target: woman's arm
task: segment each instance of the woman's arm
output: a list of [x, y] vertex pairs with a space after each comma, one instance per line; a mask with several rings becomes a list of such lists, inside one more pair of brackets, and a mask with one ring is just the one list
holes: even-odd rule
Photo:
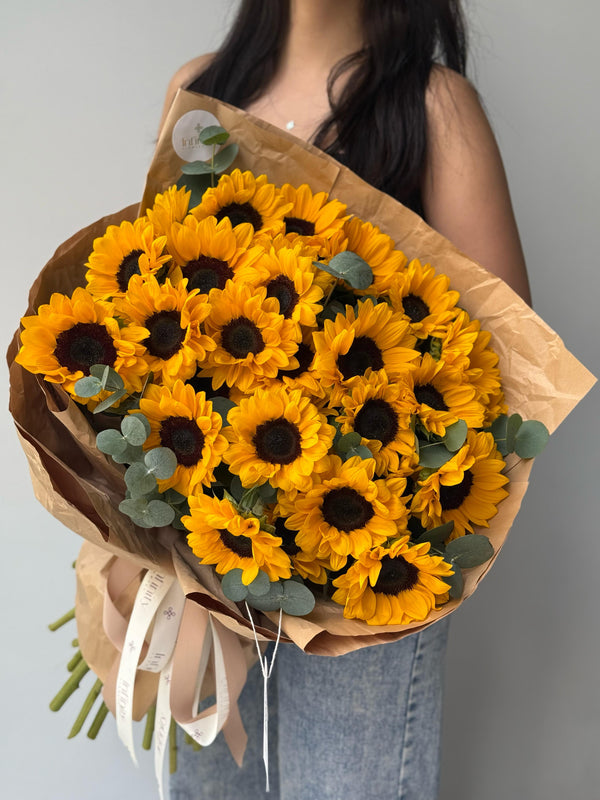
[[504, 280], [530, 304], [530, 293], [524, 258], [500, 153], [492, 130], [473, 87], [465, 78], [447, 68], [435, 67], [427, 94], [428, 132], [429, 139], [426, 169], [422, 193], [424, 209], [429, 224], [453, 242], [458, 248]]

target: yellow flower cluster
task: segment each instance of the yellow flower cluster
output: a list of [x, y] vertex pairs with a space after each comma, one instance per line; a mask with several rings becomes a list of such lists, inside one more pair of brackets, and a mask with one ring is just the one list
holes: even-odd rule
[[[189, 191], [172, 187], [158, 197], [142, 218], [110, 227], [95, 241], [86, 266], [86, 288], [77, 288], [71, 297], [56, 294], [32, 316], [24, 318], [19, 364], [59, 385], [92, 410], [107, 393], [83, 400], [73, 387], [97, 363], [116, 370], [152, 430], [144, 448], [169, 447], [178, 459], [174, 475], [158, 483], [161, 493], [173, 489], [187, 497], [190, 513], [183, 518], [194, 554], [222, 574], [239, 567], [247, 585], [263, 570], [273, 582], [296, 575], [314, 584], [332, 583], [333, 600], [344, 606], [344, 615], [380, 625], [421, 621], [447, 600], [452, 567], [413, 536], [452, 520], [452, 539], [488, 525], [505, 493], [503, 462], [486, 427], [505, 411], [497, 357], [490, 347], [490, 336], [458, 306], [459, 296], [431, 266], [407, 258], [378, 227], [349, 214], [345, 205], [305, 185], [276, 187], [265, 177], [235, 170], [205, 192], [201, 204], [189, 209]], [[461, 419], [469, 429], [463, 446], [438, 469], [422, 469], [417, 438], [436, 441]], [[351, 252], [367, 263], [373, 278], [368, 289], [356, 290], [324, 269], [333, 257]], [[264, 486], [273, 492], [249, 509], [233, 497], [232, 480], [246, 490]], [[228, 398], [233, 406], [225, 420], [213, 407], [214, 397]]]

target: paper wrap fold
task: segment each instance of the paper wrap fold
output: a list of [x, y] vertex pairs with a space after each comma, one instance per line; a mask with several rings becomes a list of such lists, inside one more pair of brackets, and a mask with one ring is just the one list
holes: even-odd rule
[[[510, 412], [543, 421], [552, 432], [586, 393], [596, 380], [565, 347], [560, 338], [503, 282], [461, 252], [407, 208], [372, 187], [319, 150], [266, 123], [214, 99], [181, 91], [173, 104], [156, 149], [141, 206], [131, 206], [88, 226], [62, 245], [37, 278], [30, 292], [28, 315], [56, 291], [70, 294], [76, 286], [85, 285], [85, 266], [94, 238], [103, 234], [109, 224], [133, 219], [151, 205], [155, 194], [168, 188], [180, 175], [182, 162], [172, 147], [173, 126], [184, 113], [196, 109], [210, 110], [241, 148], [233, 167], [264, 173], [276, 185], [308, 183], [313, 191], [325, 191], [348, 205], [349, 211], [379, 226], [409, 258], [417, 257], [450, 277], [452, 287], [461, 293], [460, 305], [493, 334], [491, 344], [499, 356], [503, 385]], [[221, 624], [243, 637], [248, 664], [252, 659], [252, 629], [239, 608], [224, 596], [212, 568], [197, 565], [180, 533], [173, 544], [157, 530], [140, 530], [117, 509], [124, 496], [123, 469], [97, 450], [89, 416], [57, 387], [29, 373], [13, 362], [18, 347], [16, 335], [8, 354], [11, 382], [10, 406], [29, 465], [35, 494], [51, 513], [94, 546], [85, 545], [78, 561], [77, 619], [83, 655], [101, 679], [107, 678], [115, 658], [115, 649], [103, 633], [99, 602], [105, 590], [107, 566], [114, 556], [133, 560], [142, 568], [155, 567], [176, 575], [187, 597], [208, 610]], [[368, 645], [391, 641], [422, 628], [452, 612], [463, 601], [453, 600], [420, 623], [403, 626], [372, 627], [361, 621], [343, 619], [341, 606], [319, 599], [314, 611], [304, 619], [283, 615], [283, 636], [311, 654], [337, 655]], [[509, 464], [509, 493], [486, 531], [496, 552], [490, 562], [466, 572], [464, 598], [471, 595], [501, 549], [526, 491], [531, 464], [514, 458]], [[156, 692], [156, 676], [140, 677], [134, 713], [142, 714]], [[275, 639], [274, 621], [257, 613], [259, 639]]]

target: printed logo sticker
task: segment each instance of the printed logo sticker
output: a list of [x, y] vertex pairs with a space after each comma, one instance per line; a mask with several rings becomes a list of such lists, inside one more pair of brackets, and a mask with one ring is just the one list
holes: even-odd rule
[[210, 112], [203, 110], [192, 110], [183, 115], [174, 126], [172, 134], [172, 141], [173, 147], [178, 156], [188, 162], [199, 161], [206, 161], [211, 157], [213, 150], [212, 146], [203, 145], [199, 140], [199, 135], [204, 128], [210, 126], [220, 126], [219, 120]]

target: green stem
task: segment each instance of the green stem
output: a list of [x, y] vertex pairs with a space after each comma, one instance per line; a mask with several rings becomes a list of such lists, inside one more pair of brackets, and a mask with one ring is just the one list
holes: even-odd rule
[[50, 709], [57, 712], [78, 687], [81, 680], [90, 669], [86, 662], [82, 659], [73, 671], [69, 678], [50, 703]]
[[90, 712], [93, 705], [100, 693], [103, 685], [99, 678], [97, 679], [86, 699], [77, 717], [67, 738], [70, 739], [77, 735], [80, 731]]
[[48, 626], [51, 631], [55, 631], [57, 630], [69, 621], [75, 618], [75, 608], [73, 608], [53, 623]]
[[200, 751], [202, 748], [187, 732], [185, 735], [185, 742], [190, 746], [196, 751]]
[[82, 659], [82, 654], [80, 650], [77, 650], [76, 652], [68, 663], [67, 668], [69, 672], [73, 672], [78, 664]]
[[150, 750], [152, 742], [156, 711], [156, 707], [154, 704], [148, 711], [146, 718], [146, 722], [142, 746], [146, 750]]
[[169, 735], [169, 762], [170, 774], [174, 774], [177, 769], [177, 752], [176, 729], [176, 723], [174, 719], [171, 720]]
[[108, 708], [104, 702], [103, 702], [98, 711], [87, 734], [88, 738], [92, 739], [96, 738], [103, 723], [108, 713]]

